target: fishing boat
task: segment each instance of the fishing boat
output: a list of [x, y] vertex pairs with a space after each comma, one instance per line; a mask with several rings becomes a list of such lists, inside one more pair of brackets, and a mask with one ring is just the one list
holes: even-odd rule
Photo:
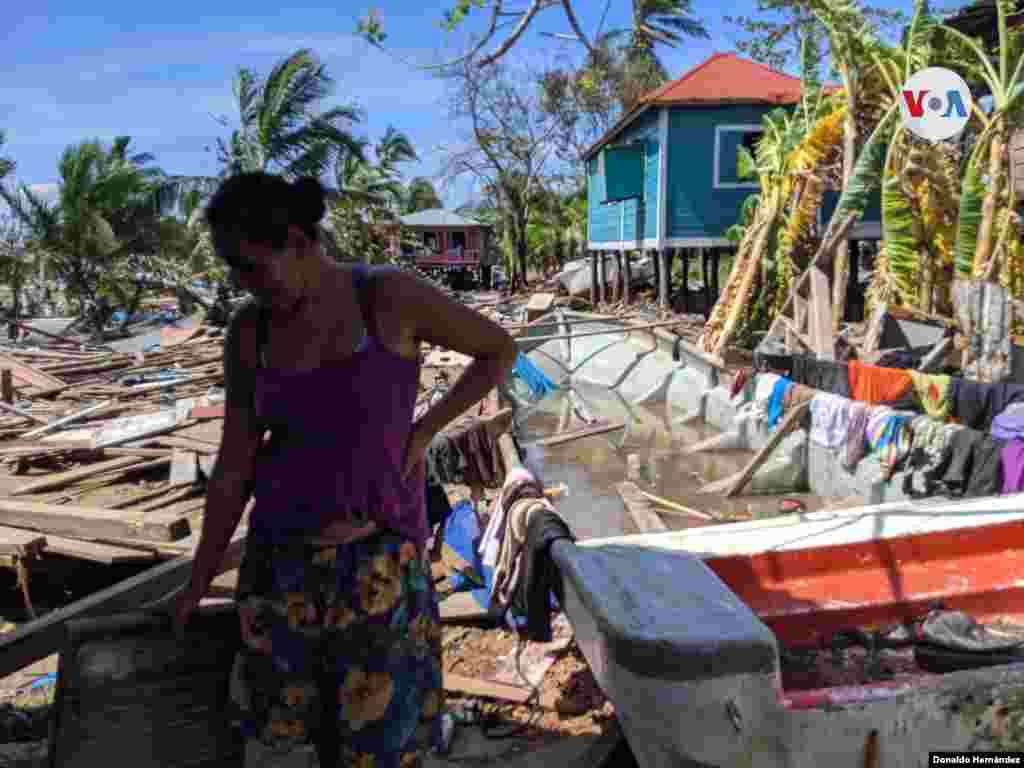
[[[793, 452], [814, 492], [827, 497], [855, 493], [874, 503], [851, 509], [785, 516], [670, 532], [556, 543], [551, 547], [565, 586], [564, 608], [595, 678], [609, 697], [641, 768], [691, 766], [809, 768], [827, 761], [839, 766], [924, 766], [930, 751], [1024, 748], [1024, 640], [1024, 494], [963, 501], [898, 499], [901, 482], [880, 482], [875, 461], [867, 456], [853, 475], [798, 430], [790, 437], [804, 448]], [[734, 431], [754, 451], [767, 439], [763, 425], [746, 422], [728, 390], [732, 375], [688, 346], [678, 349], [652, 332], [624, 333], [624, 322], [559, 311], [537, 323], [558, 323], [556, 340], [551, 326], [530, 329], [521, 349], [565, 390], [579, 392], [585, 405], [604, 391], [627, 413], [663, 399], [669, 415], [701, 418], [725, 432]], [[905, 626], [918, 626], [936, 604], [986, 626], [999, 626], [1014, 639], [1001, 654], [965, 654], [919, 642]]]
[[[564, 267], [555, 277], [570, 295], [578, 295], [589, 294], [592, 282], [591, 260], [588, 258], [567, 262]], [[654, 278], [655, 270], [654, 260], [649, 256], [630, 260], [632, 286], [639, 286], [652, 283]], [[618, 278], [618, 268], [616, 259], [610, 259], [605, 263], [606, 277], [609, 284], [614, 285]]]
[[[925, 766], [931, 751], [1023, 748], [1020, 706], [1024, 706], [1024, 651], [1013, 649], [998, 656], [943, 652], [952, 671], [943, 673], [925, 647], [913, 641], [857, 655], [847, 638], [920, 620], [936, 601], [983, 624], [1000, 624], [1024, 644], [1024, 495], [1012, 495], [970, 501], [897, 503], [661, 533], [554, 545], [551, 551], [563, 574], [566, 612], [595, 677], [612, 702], [641, 768], [680, 766], [829, 766]], [[843, 638], [841, 651], [826, 652], [836, 638]]]

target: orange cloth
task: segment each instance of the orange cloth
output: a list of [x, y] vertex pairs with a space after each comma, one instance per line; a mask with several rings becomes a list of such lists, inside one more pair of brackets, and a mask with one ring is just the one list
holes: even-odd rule
[[893, 403], [908, 394], [914, 383], [908, 370], [874, 366], [857, 360], [848, 362], [848, 377], [852, 399], [871, 404]]

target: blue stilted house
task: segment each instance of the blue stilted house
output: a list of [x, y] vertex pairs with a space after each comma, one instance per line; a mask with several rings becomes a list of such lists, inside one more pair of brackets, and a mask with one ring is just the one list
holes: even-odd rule
[[[764, 130], [762, 118], [774, 109], [798, 105], [802, 90], [801, 80], [729, 53], [716, 53], [681, 77], [648, 94], [587, 152], [588, 200], [588, 248], [593, 255], [613, 253], [616, 258], [629, 251], [658, 251], [661, 304], [667, 303], [672, 253], [680, 253], [686, 270], [694, 250], [702, 257], [707, 308], [718, 294], [717, 265], [721, 254], [736, 247], [726, 236], [727, 229], [738, 221], [743, 200], [759, 189], [756, 180], [743, 179], [738, 175], [737, 148], [742, 145], [752, 149]], [[878, 200], [850, 235], [850, 240], [876, 240], [882, 238]], [[828, 192], [820, 215], [827, 222], [838, 200], [838, 192]], [[603, 258], [598, 273], [598, 284], [602, 284]]]

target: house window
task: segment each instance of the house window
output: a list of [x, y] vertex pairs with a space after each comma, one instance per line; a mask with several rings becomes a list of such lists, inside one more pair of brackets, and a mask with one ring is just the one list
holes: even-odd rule
[[746, 188], [757, 189], [759, 185], [756, 178], [741, 178], [739, 174], [739, 148], [744, 147], [752, 154], [765, 129], [758, 125], [720, 125], [715, 128], [714, 161], [714, 173], [713, 184], [715, 188], [723, 189], [732, 188]]

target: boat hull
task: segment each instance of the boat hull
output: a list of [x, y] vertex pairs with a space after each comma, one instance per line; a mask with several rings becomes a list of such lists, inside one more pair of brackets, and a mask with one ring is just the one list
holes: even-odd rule
[[[563, 541], [552, 548], [565, 582], [565, 609], [587, 661], [614, 706], [640, 766], [773, 766], [798, 768], [876, 765], [915, 767], [928, 765], [928, 751], [1023, 748], [1024, 735], [1011, 712], [1024, 705], [1024, 663], [938, 675], [915, 671], [887, 680], [800, 690], [785, 687], [779, 647], [822, 646], [830, 634], [857, 627], [873, 627], [921, 616], [930, 602], [941, 599], [947, 608], [965, 610], [981, 621], [1006, 619], [1020, 623], [1024, 612], [1024, 569], [1017, 564], [1024, 539], [1024, 497], [1010, 496], [966, 502], [897, 504], [571, 544]], [[868, 749], [879, 753], [876, 764], [865, 761]]]

